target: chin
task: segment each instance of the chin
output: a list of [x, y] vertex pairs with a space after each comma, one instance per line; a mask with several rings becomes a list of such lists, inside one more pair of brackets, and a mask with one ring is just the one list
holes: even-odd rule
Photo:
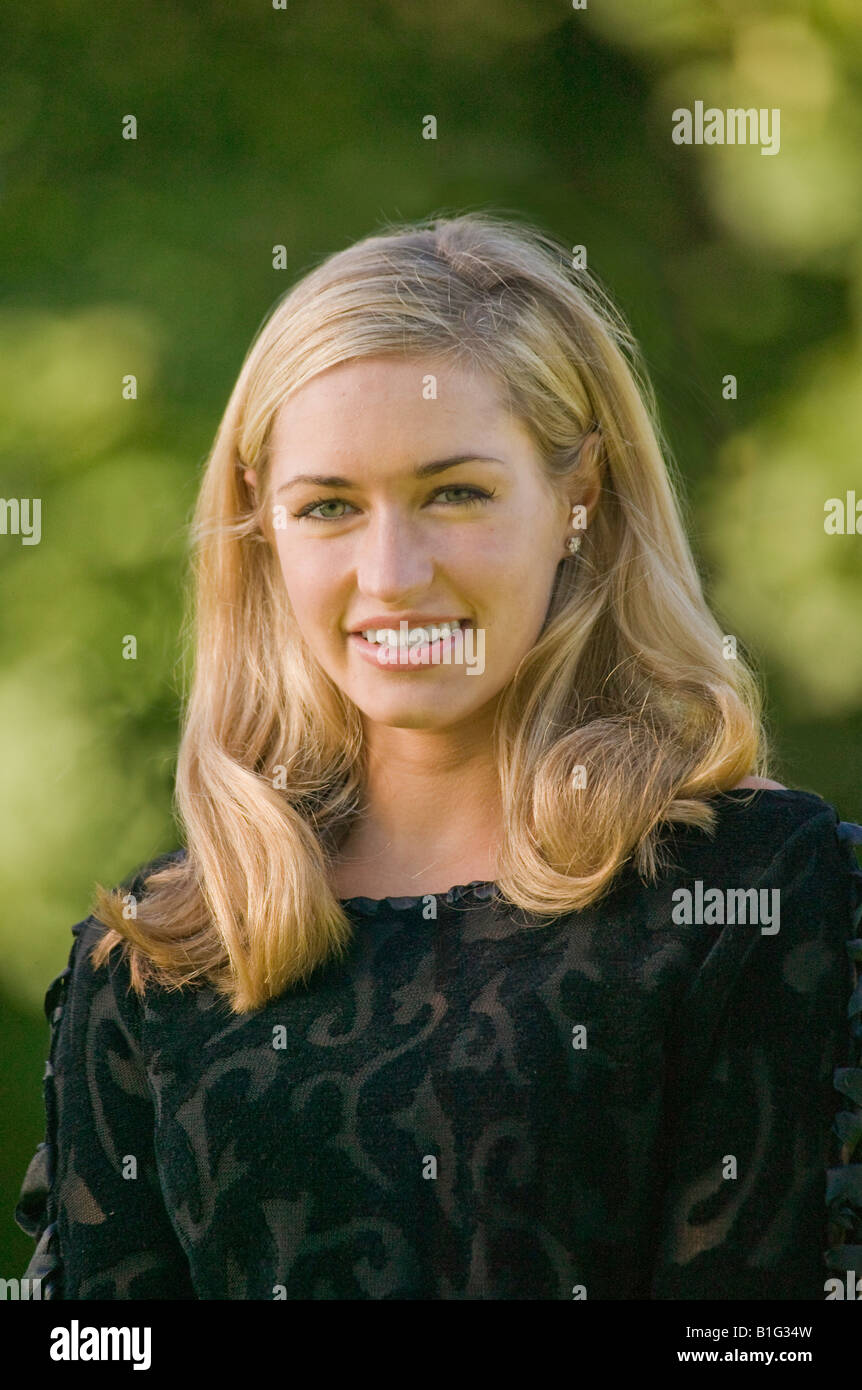
[[376, 724], [393, 728], [432, 730], [446, 728], [471, 718], [478, 709], [474, 703], [449, 697], [439, 690], [392, 692], [388, 698], [381, 698], [379, 694], [372, 696], [362, 692], [345, 692], [366, 719]]
[[358, 706], [363, 714], [372, 723], [394, 728], [430, 730], [446, 728], [453, 724], [469, 717], [469, 713], [455, 709], [448, 711], [438, 702], [432, 707], [423, 702], [412, 707], [400, 702], [397, 706], [380, 706], [373, 702]]

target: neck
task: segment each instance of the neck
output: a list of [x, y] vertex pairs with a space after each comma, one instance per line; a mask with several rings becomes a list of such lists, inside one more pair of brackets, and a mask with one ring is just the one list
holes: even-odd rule
[[495, 855], [502, 831], [502, 802], [489, 722], [480, 726], [473, 719], [468, 730], [429, 731], [372, 725], [366, 727], [366, 773], [362, 811], [342, 848], [343, 860], [354, 864], [356, 872], [440, 880], [465, 881], [494, 878]]

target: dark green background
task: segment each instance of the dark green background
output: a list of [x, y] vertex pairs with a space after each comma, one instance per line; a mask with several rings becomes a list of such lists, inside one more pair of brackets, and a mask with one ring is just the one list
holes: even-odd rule
[[[40, 1000], [68, 957], [71, 923], [86, 916], [94, 881], [116, 882], [154, 853], [180, 843], [170, 806], [178, 721], [178, 636], [186, 525], [206, 453], [250, 339], [274, 300], [313, 262], [391, 220], [477, 209], [519, 213], [589, 253], [589, 263], [631, 321], [656, 388], [664, 431], [687, 485], [693, 543], [720, 620], [761, 666], [781, 782], [821, 792], [848, 819], [862, 820], [858, 753], [862, 723], [862, 573], [859, 537], [823, 534], [823, 502], [860, 484], [862, 256], [862, 16], [848, 4], [591, 3], [585, 12], [548, 0], [291, 2], [285, 11], [245, 0], [174, 4], [150, 0], [112, 7], [55, 1], [6, 13], [0, 157], [0, 255], [6, 276], [0, 318], [0, 448], [4, 497], [42, 497], [42, 543], [0, 535], [2, 675], [2, 1102], [7, 1134], [0, 1162], [0, 1276], [21, 1274], [32, 1248], [10, 1216], [27, 1162], [43, 1132], [41, 1079], [48, 1038]], [[754, 147], [674, 146], [671, 111], [696, 102], [781, 109], [781, 151], [770, 158]], [[122, 400], [121, 378], [138, 376], [138, 400]], [[738, 377], [738, 400], [721, 399], [724, 374]], [[137, 636], [138, 660], [122, 660], [122, 637]], [[138, 140], [121, 139], [122, 118], [137, 116]], [[287, 246], [289, 270], [272, 269], [274, 245]], [[421, 139], [426, 114], [438, 118], [437, 141]]]

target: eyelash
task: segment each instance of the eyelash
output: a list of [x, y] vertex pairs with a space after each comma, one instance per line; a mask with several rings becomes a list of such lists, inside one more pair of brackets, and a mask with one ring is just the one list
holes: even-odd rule
[[[442, 493], [451, 492], [467, 493], [471, 495], [455, 503], [447, 504], [453, 506], [472, 506], [489, 502], [496, 494], [496, 490], [488, 491], [479, 487], [465, 486], [451, 486], [438, 489], [433, 495], [434, 500]], [[319, 498], [308, 504], [298, 512], [292, 514], [298, 519], [306, 518], [316, 522], [335, 522], [345, 519], [344, 514], [334, 517], [322, 517], [310, 515], [312, 511], [319, 506], [339, 502], [345, 502], [340, 498]]]

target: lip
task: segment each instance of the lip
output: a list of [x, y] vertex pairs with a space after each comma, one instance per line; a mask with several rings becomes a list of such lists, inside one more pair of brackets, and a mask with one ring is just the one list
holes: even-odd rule
[[347, 630], [348, 635], [358, 635], [367, 630], [394, 629], [398, 630], [402, 621], [406, 621], [410, 627], [426, 627], [454, 621], [469, 624], [469, 620], [461, 617], [453, 616], [424, 615], [406, 613], [402, 614], [375, 615]]

